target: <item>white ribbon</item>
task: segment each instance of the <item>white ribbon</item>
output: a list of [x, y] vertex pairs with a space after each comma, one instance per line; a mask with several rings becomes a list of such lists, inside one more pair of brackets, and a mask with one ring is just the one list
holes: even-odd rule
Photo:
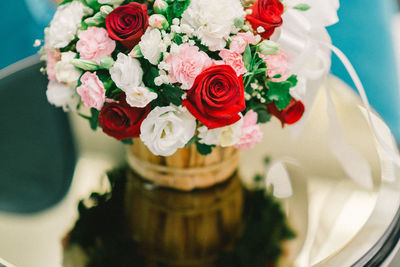
[[330, 88], [326, 82], [325, 91], [326, 89], [327, 109], [327, 113], [329, 121], [329, 145], [332, 152], [336, 159], [339, 161], [345, 172], [352, 180], [370, 190], [374, 189], [373, 188], [373, 180], [372, 175], [371, 168], [369, 163], [363, 155], [353, 147], [346, 142], [343, 136], [340, 123], [337, 117], [336, 112], [335, 106], [331, 95]]
[[[336, 13], [337, 9], [336, 0], [311, 0], [305, 1], [289, 0], [284, 3], [289, 6], [294, 6], [300, 3], [308, 3], [312, 8], [308, 11], [304, 12], [289, 8], [283, 15], [283, 24], [270, 39], [280, 44], [282, 50], [287, 54], [292, 73], [297, 74], [299, 78], [298, 88], [294, 88], [294, 92], [300, 92], [301, 94], [294, 93], [294, 96], [302, 100], [306, 107], [312, 107], [319, 89], [330, 71], [331, 61], [331, 51], [325, 47], [321, 46], [319, 42], [330, 42], [330, 38], [325, 28], [325, 26], [338, 22]], [[301, 133], [310, 114], [311, 109], [307, 108], [301, 121], [290, 127], [293, 138], [297, 138]], [[321, 5], [321, 1], [325, 3]], [[320, 14], [319, 18], [316, 14]]]
[[[346, 56], [337, 48], [331, 44], [331, 41], [325, 27], [338, 22], [337, 11], [339, 4], [339, 0], [301, 0], [300, 2], [296, 0], [286, 0], [286, 4], [293, 6], [301, 2], [308, 4], [312, 7], [309, 11], [302, 12], [292, 9], [287, 10], [283, 16], [284, 25], [270, 38], [280, 44], [282, 49], [287, 53], [293, 72], [298, 74], [298, 76], [305, 79], [307, 88], [307, 92], [302, 99], [306, 106], [312, 106], [319, 88], [320, 88], [330, 70], [331, 64], [331, 51], [335, 53], [342, 62], [350, 75], [359, 93], [367, 111], [368, 119], [378, 143], [382, 146], [382, 149], [386, 152], [396, 165], [400, 166], [400, 157], [383, 139], [377, 129], [375, 124], [372, 119], [372, 110], [365, 92], [365, 90], [354, 68]], [[306, 114], [301, 122], [292, 127], [292, 136], [297, 137], [303, 128], [306, 120], [309, 114], [309, 110], [306, 110]]]
[[351, 63], [344, 53], [341, 50], [329, 43], [321, 42], [321, 44], [327, 47], [335, 53], [335, 54], [340, 60], [346, 69], [350, 76], [359, 93], [366, 110], [369, 123], [372, 129], [374, 135], [377, 141], [380, 145], [384, 151], [396, 165], [400, 167], [400, 158], [399, 154], [394, 151], [385, 141], [385, 140], [381, 135], [373, 119], [372, 114], [372, 109], [368, 99], [363, 85], [356, 71]]

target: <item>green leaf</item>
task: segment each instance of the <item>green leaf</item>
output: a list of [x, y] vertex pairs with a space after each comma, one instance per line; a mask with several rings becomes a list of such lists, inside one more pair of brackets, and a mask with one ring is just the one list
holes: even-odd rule
[[185, 147], [189, 147], [197, 140], [197, 136], [196, 135], [192, 137], [185, 146]]
[[300, 4], [294, 7], [292, 8], [302, 11], [306, 11], [310, 9], [311, 7], [307, 4]]
[[291, 83], [286, 81], [282, 82], [274, 82], [268, 81], [267, 84], [268, 89], [267, 96], [268, 100], [273, 101], [274, 101], [276, 105], [279, 110], [283, 110], [287, 108], [287, 107], [290, 103], [291, 98], [292, 98], [290, 94], [290, 89], [293, 85]]
[[98, 11], [99, 11], [101, 7], [101, 3], [100, 5], [97, 0], [86, 0], [82, 1], [82, 2], [97, 12]]
[[270, 121], [272, 116], [266, 109], [258, 109], [254, 111], [258, 114], [258, 119], [257, 123], [266, 123]]
[[184, 93], [185, 92], [181, 89], [177, 87], [175, 87], [171, 85], [166, 85], [162, 88], [161, 92], [167, 101], [171, 103], [176, 106], [180, 106], [182, 103], [182, 96]]
[[140, 60], [141, 66], [143, 70], [144, 74], [143, 80], [146, 81], [146, 86], [150, 87], [151, 88], [155, 88], [156, 86], [154, 82], [154, 79], [159, 76], [159, 69], [155, 66], [153, 66], [150, 62], [145, 59], [141, 58]]
[[265, 104], [257, 103], [258, 102], [248, 103], [248, 110], [252, 110], [257, 113], [258, 117], [257, 123], [266, 123], [270, 121], [272, 116], [267, 110], [267, 108]]
[[250, 45], [247, 45], [243, 56], [243, 61], [245, 66], [248, 71], [251, 71], [251, 69], [252, 55]]
[[134, 144], [133, 139], [129, 138], [131, 139], [127, 139], [121, 140], [122, 143], [126, 145], [133, 145]]
[[184, 12], [188, 7], [190, 4], [190, 0], [176, 0], [172, 3], [171, 7], [172, 11], [174, 17], [177, 18], [181, 17]]
[[174, 38], [174, 42], [178, 45], [181, 45], [183, 42], [182, 36], [178, 35], [180, 34], [175, 34]]
[[264, 159], [264, 163], [267, 167], [271, 162], [271, 158], [268, 156], [267, 155]]
[[60, 6], [71, 2], [75, 0], [65, 0], [59, 4]]
[[91, 116], [89, 116], [79, 113], [77, 114], [81, 117], [88, 120], [90, 124], [91, 129], [95, 131], [97, 130], [98, 124], [98, 120], [99, 114], [100, 112], [96, 109], [92, 108], [91, 111]]
[[295, 87], [297, 85], [298, 81], [298, 79], [296, 75], [293, 75], [289, 77], [286, 81], [290, 83], [291, 83], [291, 87]]
[[254, 71], [253, 75], [257, 75], [261, 74], [265, 75], [265, 73], [270, 69], [266, 68], [261, 68], [257, 69], [256, 71]]
[[204, 144], [197, 142], [196, 141], [196, 146], [199, 153], [204, 156], [208, 155], [212, 153], [212, 148], [215, 146], [209, 146], [211, 145]]
[[99, 70], [101, 71], [97, 71], [97, 75], [102, 82], [106, 91], [110, 91], [114, 86], [115, 85], [109, 73], [105, 71]]
[[98, 127], [99, 124], [98, 123], [99, 111], [97, 109], [93, 108], [92, 107], [91, 112], [92, 117], [90, 119], [90, 126], [92, 130], [96, 131]]
[[172, 6], [169, 6], [166, 11], [165, 16], [166, 17], [168, 22], [171, 26], [172, 23], [173, 18], [174, 20], [174, 14]]

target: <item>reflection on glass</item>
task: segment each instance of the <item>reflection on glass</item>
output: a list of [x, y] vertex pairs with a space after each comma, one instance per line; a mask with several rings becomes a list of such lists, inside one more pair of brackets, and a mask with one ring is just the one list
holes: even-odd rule
[[127, 168], [119, 168], [108, 174], [113, 189], [104, 195], [94, 193], [89, 201], [82, 202], [79, 206], [80, 217], [74, 228], [64, 240], [65, 253], [64, 258], [64, 266], [143, 266], [150, 267], [155, 266], [218, 267], [242, 267], [249, 266], [258, 267], [273, 266], [279, 258], [283, 248], [281, 242], [295, 236], [285, 223], [285, 216], [277, 202], [262, 190], [251, 192], [244, 190], [237, 174], [225, 183], [205, 190], [199, 190], [188, 193], [155, 187], [141, 179]]

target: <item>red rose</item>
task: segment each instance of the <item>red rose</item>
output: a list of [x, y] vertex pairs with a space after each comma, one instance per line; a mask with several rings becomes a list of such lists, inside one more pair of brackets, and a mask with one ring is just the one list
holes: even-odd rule
[[121, 94], [116, 102], [105, 104], [100, 113], [99, 118], [99, 122], [102, 128], [104, 133], [117, 139], [122, 140], [130, 138], [136, 138], [140, 136], [140, 128], [143, 121], [147, 116], [150, 112], [151, 108], [149, 104], [146, 108], [135, 108], [130, 106], [125, 100], [126, 96], [125, 94]]
[[289, 105], [286, 109], [279, 111], [274, 103], [267, 104], [268, 111], [274, 116], [278, 118], [282, 123], [282, 127], [286, 124], [290, 125], [294, 124], [300, 120], [304, 114], [305, 108], [304, 104], [300, 101], [299, 101], [292, 99]]
[[145, 32], [149, 24], [148, 19], [147, 7], [145, 4], [141, 4], [134, 2], [127, 5], [121, 6], [113, 10], [106, 18], [106, 25], [107, 31], [111, 38], [115, 40], [120, 41], [125, 48], [131, 49], [139, 43], [141, 38]]
[[251, 8], [252, 10], [252, 14], [246, 16], [247, 21], [249, 21], [254, 31], [257, 31], [260, 26], [264, 28], [265, 32], [261, 33], [262, 38], [267, 39], [273, 34], [276, 28], [282, 26], [282, 15], [284, 11], [284, 7], [282, 3], [278, 0], [258, 0]]
[[187, 92], [187, 99], [183, 101], [183, 106], [186, 106], [193, 115], [206, 126], [210, 129], [222, 127], [233, 124], [242, 118], [239, 113], [245, 109], [244, 88], [242, 76], [238, 77], [236, 73], [231, 66], [225, 65], [216, 65], [208, 68], [196, 77], [193, 87]]

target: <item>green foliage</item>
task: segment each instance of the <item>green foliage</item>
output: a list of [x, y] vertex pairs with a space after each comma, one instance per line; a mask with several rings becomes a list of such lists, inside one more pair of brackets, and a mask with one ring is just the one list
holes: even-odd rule
[[64, 1], [59, 4], [59, 5], [63, 5], [71, 2], [75, 0], [64, 0]]
[[177, 45], [181, 45], [183, 42], [182, 36], [178, 34], [175, 34], [173, 41], [174, 39], [174, 41]]
[[208, 155], [212, 153], [212, 148], [216, 146], [212, 146], [205, 144], [200, 143], [197, 139], [196, 143], [196, 147], [199, 153], [204, 156]]
[[223, 267], [245, 267], [249, 266], [256, 267], [264, 267], [276, 263], [279, 258], [282, 254], [281, 241], [293, 239], [295, 235], [291, 229], [286, 225], [286, 218], [279, 203], [271, 196], [266, 194], [265, 190], [259, 190], [254, 192], [248, 192], [246, 199], [243, 216], [244, 220], [244, 225], [243, 234], [236, 246], [235, 250], [226, 253], [221, 256], [216, 266]]
[[200, 51], [207, 53], [210, 58], [216, 60], [221, 60], [220, 56], [218, 51], [210, 51], [208, 47], [202, 44], [201, 40], [197, 39], [199, 38], [194, 37], [193, 39], [195, 42], [195, 46], [199, 48], [199, 52]]
[[79, 30], [84, 31], [88, 29], [89, 25], [84, 21], [82, 21], [81, 25], [79, 29]]
[[252, 100], [248, 102], [247, 103], [247, 111], [250, 110], [252, 110], [257, 113], [258, 117], [258, 119], [257, 123], [265, 123], [269, 122], [272, 116], [267, 110], [267, 108], [265, 104], [260, 103], [253, 100]]
[[115, 88], [115, 85], [108, 71], [106, 70], [98, 70], [96, 73], [99, 78], [102, 82], [106, 90], [106, 92], [110, 92], [111, 90]]
[[91, 195], [90, 199], [95, 205], [91, 207], [86, 207], [82, 200], [79, 204], [79, 218], [70, 234], [70, 244], [78, 244], [88, 253], [89, 261], [86, 267], [135, 266], [143, 266], [142, 258], [135, 242], [127, 238], [127, 234], [121, 229], [125, 229], [125, 218], [123, 210], [124, 204], [124, 198], [127, 168], [119, 168], [108, 173], [108, 177], [112, 188], [112, 192], [102, 195], [95, 193]]
[[93, 108], [91, 108], [91, 116], [87, 116], [79, 113], [78, 115], [85, 119], [87, 119], [89, 121], [91, 129], [95, 131], [96, 131], [99, 125], [98, 121], [99, 113], [100, 113], [97, 109]]
[[251, 71], [252, 69], [252, 55], [250, 45], [247, 45], [245, 51], [243, 55], [243, 61], [245, 66], [248, 71]]
[[100, 10], [101, 7], [101, 3], [100, 5], [97, 0], [83, 0], [82, 2], [91, 8], [95, 11], [95, 13]]
[[143, 58], [140, 59], [140, 63], [144, 73], [143, 81], [146, 81], [146, 86], [152, 88], [156, 88], [156, 86], [154, 82], [155, 78], [159, 76], [159, 69], [155, 66], [150, 63], [150, 62]]
[[291, 75], [286, 81], [278, 82], [267, 81], [267, 85], [268, 89], [267, 96], [269, 102], [275, 102], [276, 106], [279, 110], [283, 110], [287, 108], [288, 104], [289, 105], [292, 98], [290, 94], [290, 88], [291, 88], [297, 85], [297, 78], [295, 75]]
[[134, 144], [133, 139], [129, 138], [131, 139], [127, 139], [121, 140], [122, 143], [126, 145], [133, 145]]
[[92, 116], [90, 120], [90, 125], [91, 129], [95, 131], [95, 129], [96, 131], [99, 124], [98, 121], [99, 113], [100, 113], [97, 109], [93, 108], [91, 108], [91, 114]]
[[307, 4], [299, 4], [294, 7], [292, 8], [302, 11], [306, 11], [310, 9], [311, 7]]
[[176, 18], [180, 18], [184, 12], [188, 7], [190, 4], [190, 0], [176, 0], [169, 4], [169, 5], [165, 13], [165, 15], [169, 24], [171, 24], [173, 19]]
[[161, 93], [162, 93], [164, 98], [170, 103], [171, 103], [176, 106], [180, 106], [182, 103], [182, 96], [184, 93], [185, 92], [181, 89], [177, 87], [167, 84], [161, 89]]
[[174, 0], [171, 5], [172, 13], [174, 17], [180, 18], [184, 12], [188, 7], [190, 4], [190, 0]]
[[65, 47], [60, 49], [60, 52], [63, 52], [76, 51], [76, 46], [78, 39], [77, 37], [75, 40], [73, 40], [70, 44]]
[[267, 67], [264, 61], [259, 55], [257, 52], [257, 48], [253, 47], [252, 49], [248, 44], [243, 55], [243, 59], [245, 66], [248, 71], [244, 76], [244, 87], [245, 91], [251, 95], [253, 91], [253, 90], [250, 86], [251, 83], [259, 80], [263, 80], [266, 76], [266, 71], [268, 71]]
[[159, 107], [165, 106], [169, 106], [171, 102], [174, 106], [180, 106], [182, 103], [182, 96], [185, 92], [183, 90], [179, 88], [169, 84], [167, 84], [160, 87], [157, 90], [158, 96], [159, 97], [152, 102], [152, 107], [161, 106]]

